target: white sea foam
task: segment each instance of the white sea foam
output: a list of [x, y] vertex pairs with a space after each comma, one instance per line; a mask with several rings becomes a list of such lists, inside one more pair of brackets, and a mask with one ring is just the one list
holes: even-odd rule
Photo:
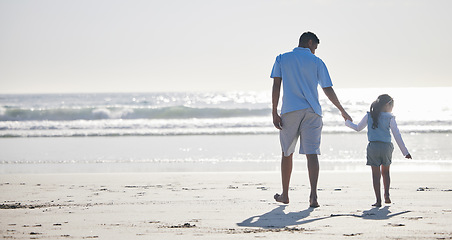
[[[0, 137], [43, 137], [90, 136], [127, 136], [191, 135], [254, 134], [266, 134], [277, 133], [272, 124], [271, 113], [271, 92], [262, 92], [189, 93], [92, 94], [0, 95]], [[379, 94], [387, 93], [394, 97], [395, 101], [394, 113], [402, 132], [452, 132], [452, 101], [451, 88], [410, 88], [406, 89], [340, 89], [336, 90], [341, 102], [356, 122], [368, 111], [370, 104]], [[324, 132], [339, 133], [347, 133], [352, 131], [343, 126], [343, 120], [335, 107], [320, 93], [324, 116]]]

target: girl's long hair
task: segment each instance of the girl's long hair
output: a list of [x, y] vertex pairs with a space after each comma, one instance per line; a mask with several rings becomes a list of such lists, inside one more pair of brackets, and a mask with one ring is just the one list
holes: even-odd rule
[[393, 105], [393, 99], [387, 94], [383, 94], [378, 97], [377, 100], [372, 103], [370, 109], [370, 114], [373, 120], [372, 129], [378, 128], [378, 119], [380, 115], [382, 108], [388, 103], [392, 102]]

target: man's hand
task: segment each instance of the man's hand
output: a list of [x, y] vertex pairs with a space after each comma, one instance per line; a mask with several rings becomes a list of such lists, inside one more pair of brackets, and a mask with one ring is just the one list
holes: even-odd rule
[[343, 118], [344, 118], [345, 122], [347, 120], [351, 120], [349, 121], [353, 122], [353, 120], [346, 111], [344, 111], [341, 113]]
[[277, 114], [273, 114], [273, 123], [276, 128], [280, 130], [282, 130], [282, 122], [281, 117]]

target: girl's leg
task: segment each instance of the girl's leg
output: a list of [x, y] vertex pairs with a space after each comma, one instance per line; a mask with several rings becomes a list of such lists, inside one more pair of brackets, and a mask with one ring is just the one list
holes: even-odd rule
[[390, 173], [389, 168], [390, 170], [390, 165], [386, 166], [383, 166], [382, 164], [381, 168], [384, 186], [384, 191], [385, 203], [391, 203], [389, 191], [390, 187]]
[[380, 182], [381, 176], [380, 167], [378, 166], [371, 166], [372, 170], [372, 173], [373, 185], [376, 198], [376, 203], [371, 206], [381, 207], [381, 194], [380, 187], [381, 189]]

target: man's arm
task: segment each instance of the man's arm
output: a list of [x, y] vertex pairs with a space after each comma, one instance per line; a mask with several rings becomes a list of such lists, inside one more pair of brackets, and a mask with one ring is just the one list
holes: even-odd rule
[[343, 116], [344, 120], [349, 120], [353, 122], [353, 120], [352, 119], [344, 109], [340, 103], [335, 92], [332, 87], [325, 87], [327, 88], [323, 88], [323, 90], [325, 94], [328, 98], [340, 111], [342, 116]]
[[278, 103], [279, 103], [280, 93], [282, 78], [280, 77], [275, 77], [273, 78], [274, 80], [272, 90], [272, 109], [273, 123], [276, 128], [281, 130], [282, 128], [281, 129], [282, 126], [281, 119], [277, 111]]

